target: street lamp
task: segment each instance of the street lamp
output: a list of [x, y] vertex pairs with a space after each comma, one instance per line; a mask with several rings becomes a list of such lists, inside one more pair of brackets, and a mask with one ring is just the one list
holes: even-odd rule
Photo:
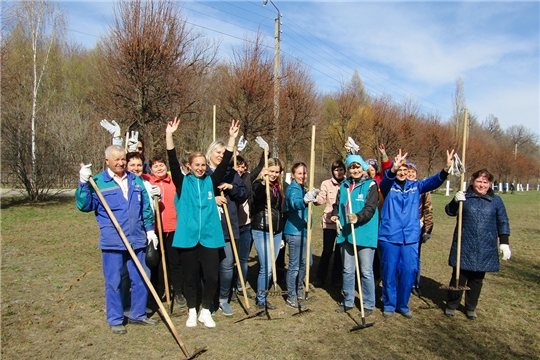
[[275, 20], [275, 43], [274, 66], [274, 126], [273, 149], [273, 156], [278, 158], [278, 142], [279, 126], [278, 122], [279, 118], [279, 109], [280, 87], [280, 34], [281, 14], [279, 10], [272, 0], [262, 0], [265, 7], [268, 1], [276, 8], [278, 14]]

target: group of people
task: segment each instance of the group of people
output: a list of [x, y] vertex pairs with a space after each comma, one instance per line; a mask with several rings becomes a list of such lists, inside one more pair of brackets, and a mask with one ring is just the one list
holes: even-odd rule
[[[241, 279], [247, 277], [249, 254], [254, 243], [259, 262], [259, 272], [257, 280], [256, 307], [263, 314], [277, 307], [266, 299], [280, 250], [288, 246], [287, 286], [286, 305], [301, 310], [306, 307], [304, 292], [307, 256], [308, 204], [325, 205], [322, 222], [323, 232], [323, 251], [314, 284], [321, 287], [325, 282], [332, 253], [335, 257], [331, 274], [332, 284], [341, 285], [344, 298], [336, 312], [344, 312], [353, 308], [355, 300], [355, 270], [359, 266], [365, 316], [371, 315], [375, 307], [375, 286], [378, 275], [382, 281], [383, 315], [388, 318], [397, 312], [408, 318], [412, 317], [408, 304], [411, 292], [420, 293], [420, 245], [430, 238], [433, 225], [429, 192], [439, 187], [446, 179], [454, 158], [454, 151], [447, 152], [446, 167], [435, 175], [418, 181], [416, 168], [400, 150], [392, 163], [381, 144], [382, 165], [380, 169], [375, 159], [364, 161], [360, 155], [351, 152], [344, 161], [338, 160], [331, 165], [332, 177], [322, 183], [321, 190], [307, 189], [307, 165], [300, 161], [290, 168], [291, 180], [289, 186], [283, 179], [285, 169], [278, 158], [270, 158], [264, 167], [265, 152], [256, 168], [249, 173], [245, 159], [233, 153], [240, 127], [238, 121], [232, 121], [227, 142], [214, 141], [205, 153], [193, 151], [182, 165], [177, 157], [173, 136], [181, 122], [176, 118], [167, 124], [165, 135], [169, 169], [163, 157], [155, 157], [144, 167], [143, 145], [132, 135], [128, 140], [129, 153], [124, 149], [119, 126], [114, 122], [102, 121], [102, 125], [113, 135], [113, 144], [105, 150], [106, 170], [93, 177], [107, 204], [102, 203], [95, 189], [88, 184], [92, 174], [91, 165], [82, 165], [76, 199], [80, 211], [94, 211], [101, 231], [99, 247], [102, 253], [107, 319], [113, 333], [126, 334], [124, 313], [129, 324], [156, 325], [157, 321], [147, 318], [148, 289], [106, 211], [110, 207], [147, 275], [160, 296], [165, 289], [159, 265], [151, 269], [144, 263], [147, 246], [158, 247], [155, 220], [158, 212], [166, 252], [168, 272], [177, 307], [188, 307], [187, 327], [195, 327], [199, 321], [207, 327], [216, 327], [212, 315], [217, 307], [227, 316], [234, 314], [229, 302], [249, 289]], [[475, 310], [485, 272], [498, 270], [497, 244], [504, 255], [503, 260], [510, 259], [508, 219], [502, 202], [489, 188], [493, 176], [485, 169], [473, 174], [468, 192], [458, 192], [445, 211], [455, 217], [459, 208], [463, 208], [463, 249], [460, 284], [472, 287], [466, 294], [465, 304], [468, 318], [476, 318]], [[446, 314], [452, 317], [461, 300], [461, 292], [449, 291]], [[236, 240], [241, 274], [234, 272], [235, 260], [231, 240]], [[448, 264], [455, 267], [455, 237]], [[267, 150], [268, 145], [261, 139], [258, 144]], [[477, 219], [484, 221], [483, 228], [476, 225]], [[477, 245], [486, 251], [478, 255]], [[233, 168], [233, 155], [238, 166]]]

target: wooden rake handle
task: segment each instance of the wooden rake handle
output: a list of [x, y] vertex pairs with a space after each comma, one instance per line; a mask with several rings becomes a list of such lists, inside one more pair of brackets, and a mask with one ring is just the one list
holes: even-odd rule
[[[459, 287], [460, 270], [461, 254], [462, 230], [463, 208], [463, 202], [459, 201], [458, 220], [458, 224], [457, 225], [458, 229], [457, 238], [456, 261], [456, 277], [455, 282], [457, 282], [455, 286], [457, 290]], [[463, 138], [462, 145], [462, 158], [461, 160], [464, 167], [465, 165], [466, 147], [467, 139], [468, 117], [468, 109], [465, 109], [464, 120]], [[459, 188], [465, 191], [463, 184], [465, 177], [463, 172], [460, 177], [460, 181]]]
[[[312, 228], [312, 221], [313, 203], [309, 201], [308, 207], [307, 230], [306, 262], [306, 277], [305, 296], [306, 301], [309, 293], [309, 286], [311, 258], [311, 254]], [[315, 156], [315, 132], [316, 128], [314, 124], [312, 127], [312, 133], [311, 144], [310, 157], [309, 180], [309, 187], [308, 191], [312, 190], [314, 186], [314, 178]]]
[[[360, 301], [361, 317], [364, 318], [364, 311], [363, 300], [361, 280], [360, 273], [358, 256], [357, 251], [356, 235], [355, 233], [354, 224], [351, 223], [351, 235], [353, 242], [353, 248], [355, 263], [355, 269], [358, 285], [358, 289]], [[351, 196], [352, 188], [351, 191], [347, 190], [348, 202], [349, 214], [353, 214]]]
[[159, 198], [156, 194], [154, 197], [154, 202], [156, 210], [156, 217], [158, 232], [162, 262], [162, 264], [164, 279], [166, 295], [166, 300], [169, 310], [172, 311], [170, 294], [169, 287], [167, 268], [166, 261], [164, 244], [162, 230], [162, 226], [160, 209], [159, 204]]
[[[277, 290], [277, 273], [275, 267], [275, 249], [274, 240], [272, 215], [271, 206], [270, 183], [268, 175], [266, 177], [265, 186], [266, 190], [267, 214], [268, 227], [270, 243], [272, 264], [272, 276], [274, 287]], [[264, 147], [264, 154], [265, 168], [268, 169], [268, 148]]]
[[126, 236], [100, 190], [92, 177], [90, 177], [89, 181], [114, 225], [118, 232], [126, 248], [145, 282], [159, 307], [162, 315], [165, 319], [174, 337], [182, 351], [187, 358], [191, 358], [175, 327], [153, 286], [145, 271], [132, 248]]
[[[243, 291], [243, 294], [248, 314], [250, 309], [249, 304], [247, 293], [239, 259], [238, 250], [237, 252], [236, 243], [234, 237], [234, 233], [233, 231], [229, 213], [228, 211], [227, 204], [222, 205], [225, 216], [229, 232], [231, 242], [231, 246], [233, 251], [238, 273], [241, 283]], [[221, 196], [225, 197], [223, 190], [221, 190]]]

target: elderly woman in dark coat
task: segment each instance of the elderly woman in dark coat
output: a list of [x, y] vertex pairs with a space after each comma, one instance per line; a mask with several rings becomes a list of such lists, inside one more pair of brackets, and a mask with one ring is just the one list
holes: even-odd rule
[[[509, 244], [510, 227], [505, 207], [501, 198], [492, 192], [491, 183], [494, 177], [486, 169], [482, 169], [471, 175], [470, 184], [466, 192], [459, 191], [452, 201], [444, 208], [449, 216], [458, 216], [459, 202], [463, 201], [462, 226], [462, 241], [459, 286], [467, 286], [471, 289], [466, 291], [465, 300], [465, 307], [468, 319], [473, 320], [477, 319], [476, 309], [481, 290], [484, 277], [486, 272], [497, 272], [500, 268], [498, 250], [503, 254], [502, 260], [508, 260], [511, 256]], [[447, 307], [444, 313], [449, 317], [453, 316], [461, 301], [462, 291], [448, 291], [447, 298]], [[457, 249], [457, 225], [449, 257], [449, 265], [453, 267], [453, 272], [450, 286], [455, 285]]]

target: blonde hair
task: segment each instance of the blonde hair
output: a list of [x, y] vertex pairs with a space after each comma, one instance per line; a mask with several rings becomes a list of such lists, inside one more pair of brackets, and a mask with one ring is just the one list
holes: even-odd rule
[[219, 149], [227, 147], [226, 146], [226, 145], [223, 141], [219, 140], [218, 140], [211, 143], [208, 148], [206, 154], [207, 163], [209, 164], [210, 162], [212, 152]]
[[[277, 178], [278, 184], [279, 182], [280, 189], [283, 189], [283, 178], [282, 174], [283, 170], [283, 165], [281, 161], [277, 158], [269, 158], [268, 161], [268, 167], [277, 166], [279, 166], [280, 169], [279, 174]], [[264, 180], [264, 177], [261, 172], [258, 176], [256, 180], [260, 179]]]

